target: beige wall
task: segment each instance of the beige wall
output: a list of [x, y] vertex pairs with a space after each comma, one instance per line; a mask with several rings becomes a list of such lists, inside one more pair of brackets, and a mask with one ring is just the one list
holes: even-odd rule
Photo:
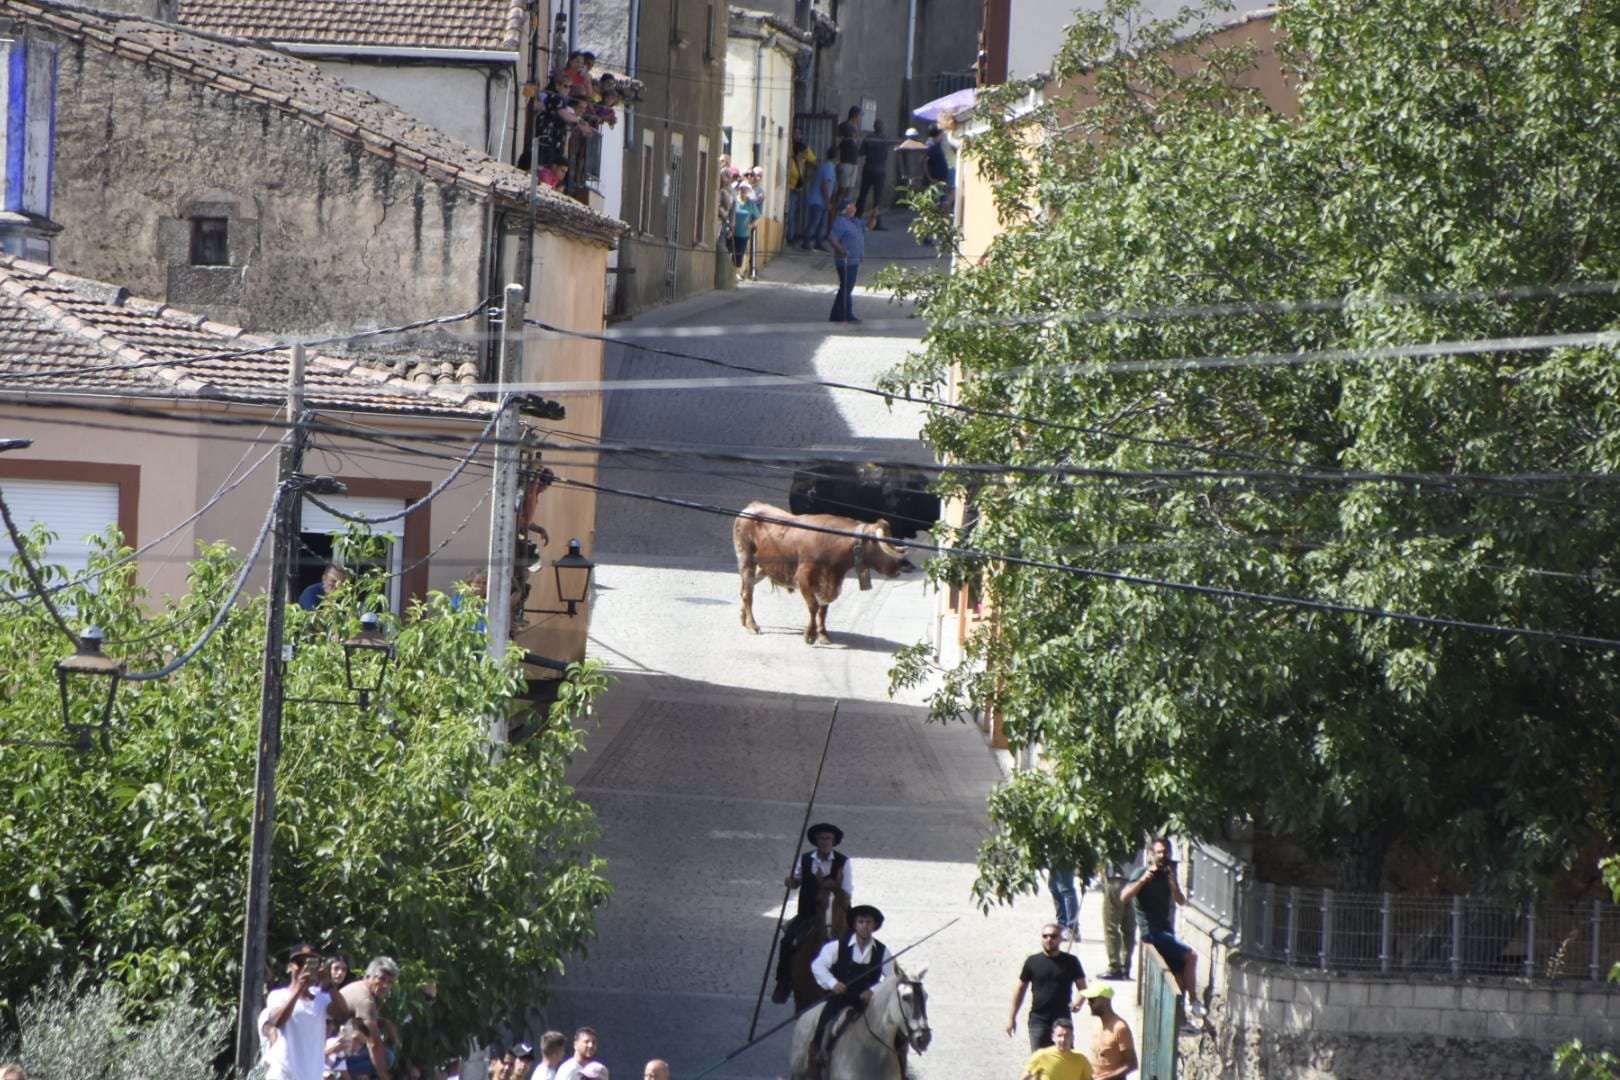
[[761, 42], [774, 33], [767, 29], [764, 37], [733, 34], [727, 41], [724, 125], [732, 129], [732, 166], [746, 170], [757, 164], [765, 169], [766, 200], [756, 247], [763, 267], [782, 248], [787, 201], [787, 168], [791, 150], [793, 115], [794, 54], [774, 43], [760, 49]]
[[[572, 391], [558, 388], [575, 383], [599, 384], [603, 375], [603, 344], [599, 341], [545, 332], [532, 327], [525, 330], [523, 381], [539, 385], [538, 392], [565, 405], [566, 417], [558, 422], [532, 421], [542, 442], [590, 447], [601, 435], [604, 397], [600, 390]], [[603, 329], [607, 251], [600, 247], [553, 233], [536, 235], [534, 286], [526, 310], [528, 318], [554, 326], [599, 336]], [[566, 553], [569, 539], [579, 539], [587, 558], [595, 551], [596, 492], [558, 483], [539, 496], [534, 522], [546, 528], [551, 541], [542, 551], [546, 566], [530, 578], [531, 590], [529, 608], [562, 609], [550, 563]], [[531, 652], [561, 660], [576, 660], [584, 657], [590, 607], [588, 601], [577, 616], [530, 614], [530, 626], [519, 631], [515, 639]], [[563, 478], [592, 484], [598, 480], [596, 454], [542, 451], [542, 463]], [[548, 674], [537, 668], [531, 674]]]

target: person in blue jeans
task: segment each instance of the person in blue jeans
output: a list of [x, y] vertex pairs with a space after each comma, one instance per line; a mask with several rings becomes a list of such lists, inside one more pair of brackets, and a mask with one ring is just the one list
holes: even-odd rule
[[855, 285], [861, 260], [864, 256], [864, 234], [871, 224], [870, 220], [859, 219], [855, 215], [856, 206], [853, 200], [846, 199], [839, 203], [838, 213], [828, 234], [828, 242], [833, 248], [839, 285], [829, 320], [839, 324], [860, 323], [852, 311], [852, 292]]
[[1075, 869], [1073, 865], [1056, 858], [1049, 863], [1047, 870], [1049, 888], [1053, 898], [1057, 922], [1071, 941], [1079, 941], [1078, 927], [1080, 908], [1084, 890], [1083, 885], [1077, 888]]
[[803, 236], [803, 250], [828, 250], [826, 240], [830, 203], [836, 188], [836, 164], [833, 159], [837, 148], [831, 148], [818, 167], [806, 198], [807, 220]]

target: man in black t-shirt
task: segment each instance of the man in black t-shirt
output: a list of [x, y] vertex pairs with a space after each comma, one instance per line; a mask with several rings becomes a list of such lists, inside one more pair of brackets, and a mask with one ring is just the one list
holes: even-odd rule
[[1013, 999], [1006, 1030], [1009, 1036], [1015, 1032], [1018, 1013], [1027, 990], [1033, 989], [1027, 1027], [1032, 1052], [1052, 1044], [1051, 1024], [1053, 1020], [1068, 1016], [1080, 1006], [1073, 999], [1074, 990], [1084, 990], [1086, 985], [1085, 973], [1078, 957], [1062, 951], [1063, 929], [1056, 924], [1046, 924], [1041, 933], [1042, 951], [1027, 958], [1020, 973], [1018, 986]]
[[1177, 877], [1177, 863], [1172, 857], [1168, 839], [1161, 836], [1151, 841], [1149, 862], [1137, 870], [1130, 881], [1120, 892], [1121, 899], [1134, 904], [1141, 941], [1154, 946], [1177, 979], [1180, 988], [1187, 998], [1189, 1014], [1201, 1022], [1209, 1012], [1197, 994], [1197, 953], [1174, 935], [1175, 907], [1187, 903]]

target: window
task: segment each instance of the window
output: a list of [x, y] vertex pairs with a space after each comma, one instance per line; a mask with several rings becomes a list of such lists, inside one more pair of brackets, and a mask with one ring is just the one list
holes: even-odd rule
[[228, 219], [223, 217], [193, 217], [191, 223], [191, 246], [190, 263], [195, 266], [229, 266], [228, 233]]
[[[307, 501], [302, 505], [298, 565], [296, 569], [293, 596], [299, 595], [309, 584], [319, 581], [327, 565], [332, 561], [336, 539], [344, 535], [352, 524]], [[401, 581], [400, 576], [405, 525], [409, 517], [375, 525], [362, 527], [387, 540], [386, 554], [376, 565], [390, 575], [385, 589], [390, 611], [401, 612]], [[344, 495], [323, 497], [323, 501], [348, 514], [373, 517], [397, 513], [405, 507], [406, 499]], [[372, 568], [350, 565], [350, 571]]]
[[[85, 571], [92, 546], [85, 537], [104, 533], [109, 526], [117, 525], [126, 545], [137, 546], [140, 466], [97, 462], [0, 460], [0, 485], [17, 524], [24, 530], [41, 523], [58, 538], [47, 547], [45, 561], [64, 568], [71, 578]], [[7, 562], [15, 551], [8, 536], [0, 528], [0, 564]]]
[[652, 232], [652, 209], [654, 193], [655, 134], [647, 130], [643, 134], [643, 142], [641, 154], [641, 177], [638, 222], [638, 230], [644, 234]]
[[710, 63], [716, 59], [715, 46], [715, 5], [711, 2], [706, 5], [703, 60]]

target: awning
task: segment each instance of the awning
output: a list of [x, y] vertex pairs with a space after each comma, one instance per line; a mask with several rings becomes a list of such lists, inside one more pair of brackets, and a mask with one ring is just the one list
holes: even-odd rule
[[970, 107], [976, 102], [977, 88], [969, 87], [933, 100], [913, 110], [913, 115], [927, 121], [936, 121], [942, 116], [961, 111]]

